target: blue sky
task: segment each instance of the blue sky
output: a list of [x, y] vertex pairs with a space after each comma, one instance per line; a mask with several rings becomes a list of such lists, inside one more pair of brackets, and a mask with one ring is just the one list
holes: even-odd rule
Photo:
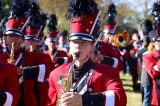
[[148, 9], [151, 9], [153, 5], [153, 3], [154, 3], [158, 0], [124, 0], [127, 2], [134, 8], [136, 8], [136, 10], [141, 11], [143, 11], [144, 5], [144, 1], [147, 1], [148, 3]]
[[[151, 9], [153, 5], [153, 3], [154, 3], [158, 0], [110, 0], [114, 3], [124, 2], [128, 4], [132, 7], [132, 8], [138, 10], [136, 11], [142, 12], [144, 7], [144, 1], [147, 1], [148, 3], [148, 9]], [[102, 1], [106, 1], [108, 0], [104, 0]]]

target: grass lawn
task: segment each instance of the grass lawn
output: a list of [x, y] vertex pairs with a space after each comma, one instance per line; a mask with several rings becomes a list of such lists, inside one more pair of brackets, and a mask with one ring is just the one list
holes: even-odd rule
[[123, 80], [123, 85], [127, 95], [127, 106], [142, 106], [141, 97], [141, 93], [139, 92], [133, 92], [132, 83], [132, 77], [128, 74], [125, 75], [121, 74], [120, 75], [122, 82]]

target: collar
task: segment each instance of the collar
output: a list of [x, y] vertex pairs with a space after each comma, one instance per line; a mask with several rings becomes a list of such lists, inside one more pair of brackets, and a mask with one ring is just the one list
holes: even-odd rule
[[74, 66], [73, 73], [73, 80], [76, 81], [77, 81], [82, 77], [90, 70], [91, 70], [94, 63], [90, 58], [86, 61], [87, 62], [83, 64], [81, 68], [77, 69], [76, 70], [76, 66]]

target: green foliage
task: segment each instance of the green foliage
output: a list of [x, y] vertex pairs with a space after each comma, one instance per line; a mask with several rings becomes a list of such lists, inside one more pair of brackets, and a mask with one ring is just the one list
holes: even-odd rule
[[69, 29], [69, 19], [67, 19], [67, 8], [69, 1], [70, 0], [38, 0], [41, 8], [43, 11], [49, 15], [53, 13], [55, 13], [57, 17], [58, 21], [58, 26], [59, 30]]
[[2, 5], [1, 3], [3, 11], [1, 11], [0, 16], [0, 20], [8, 14], [8, 12], [11, 0], [3, 0], [1, 1]]
[[[131, 8], [131, 4], [127, 4], [127, 2], [123, 2], [117, 1], [115, 0], [114, 2], [116, 5], [116, 9], [118, 14], [117, 15], [116, 21], [118, 22], [118, 26], [122, 27], [117, 31], [122, 30], [120, 31], [126, 30], [130, 28], [137, 29], [139, 24], [143, 19], [147, 18], [152, 19], [150, 15], [148, 15], [148, 11], [146, 10], [144, 10], [144, 13], [140, 13], [135, 9]], [[39, 3], [42, 10], [49, 15], [49, 14], [54, 13], [55, 13], [58, 18], [58, 26], [59, 30], [63, 30], [65, 29], [69, 30], [69, 25], [70, 21], [71, 20], [67, 19], [67, 10], [68, 4], [70, 0], [37, 0]], [[102, 2], [104, 0], [96, 0], [99, 6], [99, 8], [101, 11], [101, 30], [103, 30], [105, 25], [105, 19], [104, 17], [107, 10], [108, 6], [111, 1], [112, 0], [107, 0], [106, 3]], [[148, 2], [147, 0], [146, 2]]]

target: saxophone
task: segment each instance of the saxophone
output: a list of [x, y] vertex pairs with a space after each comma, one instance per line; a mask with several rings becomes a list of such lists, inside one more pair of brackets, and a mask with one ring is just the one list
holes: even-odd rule
[[33, 52], [33, 46], [31, 45], [29, 45], [29, 52]]
[[72, 74], [74, 66], [75, 61], [80, 55], [79, 51], [78, 53], [75, 54], [75, 56], [73, 56], [74, 58], [70, 66], [68, 73], [64, 79], [61, 75], [60, 77], [60, 81], [57, 83], [59, 83], [61, 87], [59, 96], [58, 97], [56, 106], [60, 106], [61, 104], [61, 96], [65, 93], [71, 91], [70, 89], [72, 85]]
[[15, 42], [12, 42], [11, 51], [9, 56], [9, 60], [8, 58], [7, 60], [9, 64], [15, 64], [14, 55], [14, 50]]

